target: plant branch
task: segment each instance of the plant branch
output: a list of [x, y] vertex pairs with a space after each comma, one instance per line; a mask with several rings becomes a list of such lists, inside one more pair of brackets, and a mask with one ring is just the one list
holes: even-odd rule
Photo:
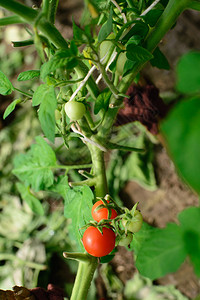
[[4, 26], [14, 24], [21, 24], [26, 22], [23, 19], [16, 15], [12, 15], [14, 16], [5, 17], [0, 19], [0, 26]]
[[79, 263], [78, 271], [76, 277], [73, 289], [70, 300], [86, 300], [89, 288], [90, 287], [93, 276], [98, 264], [98, 259], [95, 257], [90, 256], [90, 257], [89, 261], [85, 262], [82, 261], [80, 262]]
[[146, 15], [149, 11], [153, 9], [160, 1], [161, 0], [156, 0], [144, 11], [143, 12], [141, 15], [142, 16]]
[[37, 11], [24, 5], [23, 4], [13, 0], [6, 1], [4, 0], [0, 0], [0, 6], [16, 14], [20, 17], [25, 21], [28, 23], [33, 23], [38, 14]]
[[53, 25], [55, 22], [55, 17], [58, 5], [59, 0], [51, 0], [50, 5], [49, 16], [49, 20]]

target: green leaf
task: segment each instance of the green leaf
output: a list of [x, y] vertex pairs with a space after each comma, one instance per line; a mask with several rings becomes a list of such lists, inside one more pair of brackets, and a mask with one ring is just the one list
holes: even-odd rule
[[70, 49], [74, 56], [75, 54], [75, 56], [78, 55], [78, 49], [73, 39], [70, 44]]
[[17, 79], [19, 81], [24, 81], [29, 80], [34, 78], [38, 78], [40, 75], [40, 70], [27, 70], [29, 71], [25, 71], [21, 73], [20, 73]]
[[102, 109], [103, 109], [107, 110], [109, 102], [110, 96], [111, 98], [111, 93], [109, 89], [107, 88], [102, 92], [100, 93], [95, 102], [94, 111], [95, 114], [99, 114], [97, 113]]
[[54, 152], [52, 149], [46, 142], [43, 138], [39, 136], [35, 138], [37, 143], [32, 145], [30, 150], [25, 154], [21, 154], [15, 157], [14, 162], [14, 168], [13, 173], [27, 186], [31, 186], [36, 192], [40, 190], [44, 190], [44, 189], [49, 187], [53, 184], [54, 178], [53, 173], [51, 169], [57, 166], [56, 161], [56, 157]]
[[1, 70], [0, 73], [0, 94], [4, 95], [8, 95], [12, 93], [13, 90], [14, 92], [14, 88], [12, 84], [6, 76]]
[[183, 237], [185, 245], [185, 248], [187, 252], [194, 267], [195, 272], [198, 277], [200, 277], [200, 225], [200, 208], [198, 207], [191, 207], [186, 209], [179, 214], [178, 218], [180, 222], [182, 231], [183, 231]]
[[187, 93], [185, 94], [200, 92], [200, 71], [199, 73], [200, 65], [200, 52], [191, 51], [183, 56], [182, 56], [177, 65], [177, 71], [176, 69], [177, 75], [177, 89], [182, 93]]
[[128, 33], [123, 37], [122, 42], [123, 43], [127, 43], [130, 39], [135, 37], [136, 35], [138, 40], [139, 37], [140, 40], [145, 38], [144, 37], [148, 34], [149, 29], [148, 24], [147, 26], [144, 22], [138, 21], [138, 23], [134, 24], [134, 25]]
[[130, 61], [132, 60], [127, 59], [124, 66], [123, 72], [123, 76], [125, 76], [129, 74], [133, 68], [136, 62]]
[[64, 207], [64, 214], [66, 218], [70, 218], [72, 221], [70, 228], [70, 232], [72, 237], [76, 242], [80, 251], [83, 251], [84, 249], [81, 242], [81, 234], [79, 229], [82, 227], [92, 219], [91, 213], [92, 205], [93, 207], [92, 201], [94, 197], [94, 196], [91, 190], [88, 186], [77, 186], [72, 189], [67, 189], [67, 191], [66, 195], [64, 199], [65, 200]]
[[180, 223], [182, 230], [187, 231], [194, 231], [200, 234], [200, 208], [198, 207], [190, 207], [184, 210], [178, 215], [178, 219]]
[[75, 67], [78, 63], [78, 60], [75, 58], [70, 49], [66, 49], [64, 50], [60, 50], [47, 62], [43, 64], [41, 68], [41, 72], [40, 76], [43, 81], [45, 81], [46, 76], [54, 72], [59, 68], [71, 69]]
[[68, 188], [69, 190], [70, 188], [68, 182], [68, 176], [59, 176], [56, 183], [55, 181], [54, 184], [51, 188], [50, 186], [50, 190], [60, 195], [63, 199], [67, 199]]
[[188, 4], [188, 7], [195, 10], [200, 11], [200, 4], [199, 0], [194, 0]]
[[121, 169], [121, 176], [125, 181], [133, 180], [135, 181], [143, 187], [149, 190], [156, 190], [157, 188], [154, 170], [153, 163], [153, 153], [152, 144], [147, 140], [146, 140], [144, 135], [140, 133], [140, 135], [135, 142], [135, 146], [136, 148], [145, 149], [149, 149], [144, 154], [135, 152], [132, 152], [128, 157], [124, 163]]
[[42, 205], [38, 199], [30, 192], [29, 187], [27, 187], [20, 183], [17, 183], [17, 188], [19, 192], [21, 195], [22, 199], [26, 202], [33, 212], [39, 215], [43, 216], [44, 214], [44, 210]]
[[57, 101], [55, 91], [53, 86], [52, 85], [50, 86], [46, 84], [43, 84], [38, 87], [33, 96], [32, 103], [33, 107], [40, 104], [40, 106], [38, 114], [40, 123], [43, 131], [47, 138], [52, 142], [54, 142], [55, 136], [55, 110], [57, 106]]
[[185, 260], [186, 254], [185, 246], [183, 241], [181, 231], [178, 225], [174, 224], [168, 224], [165, 229], [154, 229], [151, 234], [149, 238], [144, 242], [138, 254], [136, 262], [136, 266], [141, 274], [146, 277], [148, 277], [152, 280], [162, 277], [169, 273], [175, 272]]
[[106, 23], [104, 23], [99, 32], [98, 37], [98, 41], [101, 42], [106, 39], [111, 32], [112, 32], [113, 28], [113, 12], [111, 8], [108, 19]]
[[136, 259], [139, 252], [145, 241], [146, 240], [150, 237], [152, 229], [153, 231], [154, 229], [154, 228], [146, 223], [144, 222], [143, 221], [142, 228], [141, 227], [140, 231], [133, 235], [133, 239], [128, 250], [134, 251], [134, 255], [135, 259]]
[[156, 24], [161, 15], [162, 15], [163, 11], [164, 10], [158, 9], [152, 9], [154, 10], [150, 10], [143, 18], [146, 22], [148, 24], [152, 27], [154, 27]]
[[153, 56], [149, 51], [142, 47], [134, 45], [135, 44], [128, 44], [127, 49], [127, 58], [130, 60], [134, 62], [146, 62], [151, 59], [153, 58]]
[[177, 104], [168, 115], [166, 119], [161, 123], [161, 131], [166, 141], [169, 152], [181, 176], [196, 192], [200, 194], [200, 153], [199, 149], [200, 141], [200, 136], [199, 132], [200, 124], [200, 97], [193, 97], [195, 98], [188, 99]]
[[17, 104], [21, 103], [22, 100], [21, 99], [17, 99], [13, 101], [6, 109], [4, 113], [3, 118], [4, 120], [9, 114], [10, 116], [10, 114], [15, 108]]
[[36, 90], [33, 95], [32, 102], [32, 106], [35, 107], [33, 106], [38, 106], [42, 101], [42, 99], [45, 92], [46, 94], [46, 92], [48, 88], [49, 87], [45, 84], [41, 84]]
[[76, 24], [73, 19], [73, 36], [74, 40], [80, 43], [83, 43], [88, 41], [88, 40], [85, 34], [84, 30], [83, 30], [77, 25]]
[[158, 47], [154, 50], [153, 54], [154, 58], [150, 60], [151, 65], [160, 69], [162, 69], [169, 70], [170, 68], [169, 62], [168, 61], [165, 56]]

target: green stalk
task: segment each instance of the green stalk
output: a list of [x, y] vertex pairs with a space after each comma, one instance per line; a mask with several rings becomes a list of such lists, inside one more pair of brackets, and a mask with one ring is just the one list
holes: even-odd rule
[[42, 5], [42, 9], [43, 13], [48, 21], [53, 24], [55, 23], [55, 17], [56, 13], [59, 0], [50, 0], [52, 1], [47, 0], [43, 0]]
[[[16, 1], [12, 0], [7, 1], [3, 0], [0, 0], [0, 6], [16, 14], [20, 17], [25, 21], [33, 25], [37, 19], [38, 15], [37, 11], [22, 4]], [[68, 48], [68, 44], [61, 34], [56, 28], [54, 25], [49, 22], [46, 18], [42, 17], [38, 19], [37, 26], [37, 27], [54, 45], [59, 48]]]
[[77, 273], [76, 278], [71, 296], [70, 300], [86, 300], [88, 292], [93, 276], [98, 264], [98, 260], [96, 257], [92, 257], [92, 255], [90, 259], [88, 262], [82, 262], [84, 261], [79, 262], [78, 272]]
[[18, 16], [14, 16], [16, 15], [12, 16], [6, 17], [0, 19], [0, 26], [5, 26], [13, 24], [20, 24], [24, 23], [24, 20], [22, 19]]
[[93, 170], [93, 174], [96, 180], [95, 191], [95, 196], [98, 197], [103, 197], [108, 193], [108, 189], [106, 176], [106, 172], [104, 158], [104, 151], [103, 153], [100, 149], [93, 145], [88, 145], [88, 147], [90, 151], [92, 159]]
[[42, 3], [42, 12], [44, 16], [45, 16], [48, 21], [49, 19], [49, 15], [50, 1], [48, 0], [43, 0]]
[[55, 22], [55, 17], [58, 5], [59, 0], [52, 0], [50, 3], [49, 16], [49, 20], [53, 25]]
[[16, 14], [22, 18], [29, 23], [33, 23], [38, 14], [37, 11], [22, 4], [16, 1], [12, 0], [4, 1], [6, 0], [0, 0], [0, 6]]

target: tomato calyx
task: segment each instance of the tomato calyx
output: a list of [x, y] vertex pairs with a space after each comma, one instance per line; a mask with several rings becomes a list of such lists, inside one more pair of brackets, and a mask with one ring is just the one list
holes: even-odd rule
[[92, 215], [93, 219], [99, 222], [104, 219], [107, 220], [111, 220], [117, 217], [118, 213], [116, 211], [114, 203], [110, 202], [111, 201], [104, 199], [106, 198], [97, 198], [101, 200], [99, 200], [93, 205], [92, 210]]
[[103, 233], [103, 227], [105, 227], [114, 231], [115, 231], [115, 227], [112, 225], [111, 224], [109, 221], [113, 221], [108, 219], [106, 220], [104, 219], [99, 222], [95, 221], [91, 221], [89, 222], [78, 230], [88, 229], [86, 228], [90, 227], [94, 227], [98, 229], [101, 234]]

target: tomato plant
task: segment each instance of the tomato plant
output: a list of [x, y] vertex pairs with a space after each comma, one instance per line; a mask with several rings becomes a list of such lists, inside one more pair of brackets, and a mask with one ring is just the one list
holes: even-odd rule
[[[92, 210], [92, 216], [94, 220], [98, 222], [102, 220], [103, 219], [113, 219], [117, 217], [117, 212], [112, 208], [109, 208], [105, 207], [104, 202], [101, 200], [99, 200], [93, 205]], [[106, 202], [109, 203], [109, 201]], [[109, 210], [110, 209], [110, 213]], [[101, 206], [103, 207], [100, 207]], [[110, 217], [109, 215], [110, 214]]]
[[[156, 279], [177, 270], [188, 254], [194, 266], [195, 272], [199, 277], [199, 258], [198, 253], [199, 227], [199, 212], [197, 208], [179, 214], [179, 224], [170, 224], [163, 230], [142, 230], [143, 215], [136, 209], [137, 204], [130, 210], [124, 206], [120, 197], [120, 190], [127, 181], [133, 179], [148, 188], [156, 187], [155, 175], [153, 178], [152, 143], [158, 143], [157, 134], [160, 130], [167, 142], [175, 162], [183, 178], [196, 192], [200, 193], [199, 177], [200, 161], [198, 150], [200, 125], [199, 120], [199, 53], [193, 53], [183, 58], [178, 65], [177, 72], [178, 79], [176, 101], [185, 94], [186, 101], [177, 106], [160, 126], [160, 122], [166, 115], [162, 110], [165, 106], [157, 93], [149, 88], [140, 86], [142, 79], [136, 89], [133, 83], [137, 81], [147, 63], [160, 69], [168, 70], [170, 65], [159, 47], [166, 33], [171, 30], [182, 12], [189, 8], [200, 10], [199, 1], [193, 0], [110, 1], [104, 0], [85, 1], [85, 12], [80, 25], [73, 20], [73, 37], [65, 38], [54, 24], [59, 0], [42, 0], [39, 8], [35, 9], [15, 0], [0, 0], [0, 6], [6, 11], [5, 16], [0, 21], [0, 26], [14, 25], [25, 28], [29, 35], [28, 39], [13, 42], [14, 47], [32, 47], [36, 50], [37, 60], [33, 70], [27, 70], [19, 74], [15, 83], [11, 83], [4, 72], [0, 70], [0, 92], [3, 96], [14, 95], [15, 99], [4, 112], [4, 118], [8, 117], [17, 106], [32, 106], [39, 120], [41, 131], [35, 139], [35, 143], [23, 154], [15, 156], [12, 173], [18, 178], [19, 182], [14, 190], [35, 214], [45, 214], [43, 194], [51, 197], [62, 198], [64, 202], [63, 217], [69, 219], [69, 236], [76, 248], [75, 252], [65, 253], [65, 257], [78, 260], [79, 265], [70, 300], [85, 300], [95, 271], [100, 262], [98, 258], [108, 255], [115, 247], [117, 238], [124, 247], [131, 243], [131, 251], [136, 252], [136, 265], [141, 274], [152, 279]], [[133, 127], [130, 132], [124, 124], [126, 117]], [[193, 135], [190, 136], [188, 120], [192, 120]], [[190, 249], [187, 242], [192, 235], [193, 244]], [[81, 238], [80, 230], [90, 224]], [[109, 201], [106, 195], [112, 196], [116, 201]], [[188, 213], [193, 221], [186, 223]], [[17, 241], [13, 247], [22, 247]], [[112, 152], [118, 159], [111, 159]], [[30, 85], [20, 84], [27, 80]], [[158, 245], [156, 239], [164, 241]], [[158, 255], [158, 246], [162, 255]], [[128, 162], [125, 170], [126, 158]]]
[[100, 257], [108, 255], [114, 248], [115, 246], [115, 233], [109, 228], [103, 227], [102, 230], [102, 234], [98, 228], [91, 226], [86, 229], [86, 230], [83, 235], [82, 239], [85, 250], [91, 255], [96, 257]]

